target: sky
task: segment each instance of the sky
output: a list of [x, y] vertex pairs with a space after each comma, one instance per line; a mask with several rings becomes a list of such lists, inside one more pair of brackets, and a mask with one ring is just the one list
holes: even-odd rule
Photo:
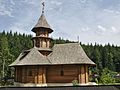
[[[56, 38], [62, 37], [63, 39], [67, 39], [73, 41], [78, 41], [78, 35], [79, 37], [79, 41], [80, 41], [85, 44], [92, 43], [94, 44], [95, 42], [104, 45], [108, 43], [120, 46], [120, 0], [44, 0], [45, 2], [45, 15], [47, 20], [51, 27], [54, 31], [51, 35], [51, 37]], [[38, 20], [41, 14], [42, 7], [41, 0], [0, 0], [0, 32], [4, 31], [2, 30], [8, 31], [12, 30], [14, 32], [30, 34], [35, 35], [31, 30], [34, 27]]]

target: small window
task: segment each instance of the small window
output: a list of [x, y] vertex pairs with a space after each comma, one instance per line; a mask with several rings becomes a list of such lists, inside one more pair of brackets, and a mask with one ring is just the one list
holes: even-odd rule
[[61, 76], [64, 76], [64, 71], [62, 67], [61, 69], [61, 73], [60, 71]]
[[39, 47], [40, 46], [40, 42], [39, 39], [36, 39], [36, 46]]
[[47, 40], [45, 40], [46, 46], [47, 48], [48, 44], [47, 46]]

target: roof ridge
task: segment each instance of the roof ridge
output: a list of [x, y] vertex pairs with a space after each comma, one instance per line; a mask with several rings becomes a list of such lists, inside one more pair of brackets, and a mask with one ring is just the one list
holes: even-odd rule
[[80, 44], [76, 42], [74, 43], [69, 43], [57, 44], [54, 45], [63, 45], [74, 44]]

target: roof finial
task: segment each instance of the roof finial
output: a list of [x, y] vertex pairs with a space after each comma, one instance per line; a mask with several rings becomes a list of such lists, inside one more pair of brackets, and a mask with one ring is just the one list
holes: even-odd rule
[[80, 41], [79, 40], [79, 36], [77, 36], [78, 44]]
[[42, 15], [44, 12], [45, 2], [43, 0], [42, 2], [42, 7], [43, 5], [42, 10]]

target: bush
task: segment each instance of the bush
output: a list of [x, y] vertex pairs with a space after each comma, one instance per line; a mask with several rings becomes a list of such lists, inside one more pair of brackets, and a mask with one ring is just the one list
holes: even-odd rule
[[113, 77], [117, 74], [115, 72], [108, 70], [110, 69], [105, 68], [104, 70], [103, 68], [102, 74], [100, 78], [100, 83], [101, 83], [105, 85], [111, 84], [115, 83], [115, 78]]
[[78, 80], [73, 80], [72, 82], [73, 86], [78, 86], [79, 85]]

